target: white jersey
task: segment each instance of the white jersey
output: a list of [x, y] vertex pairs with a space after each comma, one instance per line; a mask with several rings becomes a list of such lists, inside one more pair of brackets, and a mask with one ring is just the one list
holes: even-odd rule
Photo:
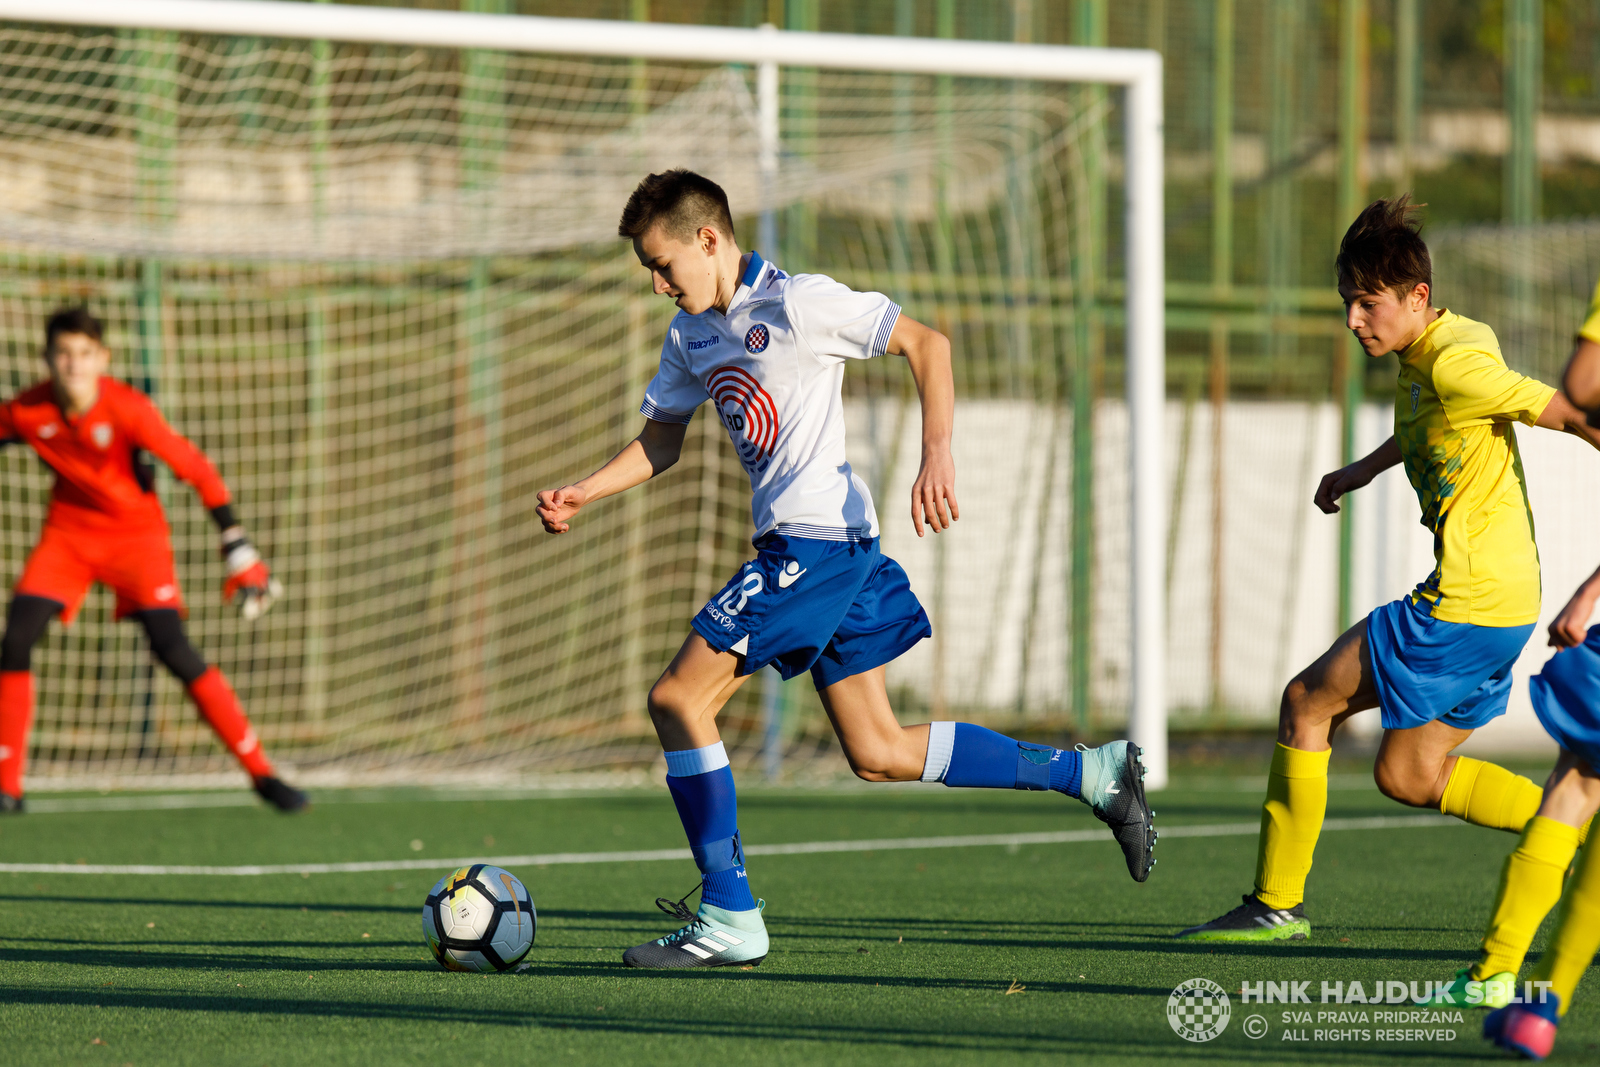
[[788, 275], [753, 252], [725, 316], [713, 308], [695, 316], [680, 311], [668, 328], [658, 372], [647, 388], [640, 412], [653, 421], [687, 424], [700, 404], [711, 399], [750, 478], [755, 539], [774, 531], [790, 536], [852, 542], [879, 536], [878, 524], [869, 490], [847, 463], [841, 395], [844, 361], [883, 355], [901, 309], [884, 294], [857, 292], [823, 275]]

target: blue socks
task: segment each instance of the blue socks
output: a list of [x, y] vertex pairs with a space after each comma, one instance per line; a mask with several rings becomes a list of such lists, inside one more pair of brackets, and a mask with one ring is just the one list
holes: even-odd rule
[[730, 911], [747, 911], [757, 907], [748, 885], [737, 828], [737, 803], [734, 782], [724, 745], [721, 741], [708, 747], [664, 753], [668, 764], [668, 785], [702, 877], [701, 902]]
[[1082, 758], [1079, 752], [1017, 741], [983, 727], [965, 723], [935, 722], [930, 724], [929, 744], [922, 782], [940, 781], [951, 787], [1004, 788], [1030, 790], [1054, 790], [1073, 797], [1080, 797], [1082, 778]]
[[[720, 742], [704, 748], [665, 752], [668, 768], [667, 782], [703, 880], [700, 902], [732, 912], [751, 911], [757, 904], [749, 888], [738, 831], [736, 789], [724, 745]], [[935, 721], [931, 725], [923, 782], [941, 781], [951, 787], [1004, 788], [1057, 791], [1073, 797], [1081, 796], [1083, 760], [1079, 752], [1018, 741], [974, 724]]]

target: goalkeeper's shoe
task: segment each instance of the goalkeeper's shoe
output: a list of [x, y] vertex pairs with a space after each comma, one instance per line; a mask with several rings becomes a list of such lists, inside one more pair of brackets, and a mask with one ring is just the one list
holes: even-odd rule
[[1544, 1060], [1552, 1051], [1559, 1024], [1559, 995], [1553, 993], [1534, 1003], [1509, 1005], [1493, 1012], [1484, 1019], [1483, 1036], [1498, 1046], [1533, 1060]]
[[20, 795], [14, 796], [0, 792], [0, 814], [21, 814], [25, 812], [25, 804], [24, 797]]
[[[1453, 1006], [1489, 1009], [1496, 1009], [1506, 1006], [1516, 991], [1516, 975], [1510, 972], [1501, 972], [1479, 982], [1471, 977], [1471, 967], [1459, 969], [1450, 983], [1436, 989], [1424, 1006], [1444, 1008]], [[1479, 985], [1478, 998], [1473, 1000], [1469, 986], [1474, 983]]]
[[1274, 909], [1263, 903], [1253, 894], [1244, 895], [1242, 905], [1209, 922], [1180, 931], [1175, 937], [1183, 940], [1237, 942], [1281, 940], [1306, 940], [1310, 934], [1310, 925], [1305, 916], [1303, 902], [1288, 909]]
[[310, 802], [308, 795], [273, 776], [260, 776], [253, 779], [253, 786], [258, 795], [281, 811], [287, 813], [299, 812], [307, 808]]
[[1130, 875], [1137, 882], [1145, 882], [1155, 862], [1153, 852], [1157, 837], [1143, 784], [1145, 770], [1140, 761], [1141, 750], [1130, 742], [1118, 740], [1094, 749], [1078, 746], [1082, 759], [1081, 799], [1090, 806], [1096, 817], [1108, 824], [1122, 849]]
[[629, 949], [622, 954], [625, 966], [639, 968], [672, 969], [736, 965], [755, 966], [764, 961], [768, 953], [769, 941], [761, 915], [765, 901], [758, 901], [755, 909], [735, 913], [701, 902], [697, 914], [689, 916], [686, 908], [679, 904], [688, 920], [687, 925], [670, 935]]

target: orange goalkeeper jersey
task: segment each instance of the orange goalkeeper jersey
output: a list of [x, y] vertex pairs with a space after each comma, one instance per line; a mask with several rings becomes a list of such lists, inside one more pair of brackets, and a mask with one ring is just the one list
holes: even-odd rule
[[194, 486], [208, 510], [230, 502], [230, 493], [213, 465], [198, 448], [171, 428], [150, 399], [130, 385], [102, 376], [97, 401], [89, 411], [75, 419], [68, 418], [56, 402], [50, 381], [39, 383], [0, 406], [0, 441], [25, 441], [56, 474], [47, 524], [68, 529], [129, 531], [143, 527], [166, 528], [166, 518], [156, 495], [140, 479], [135, 453], [145, 450], [162, 459], [180, 479]]

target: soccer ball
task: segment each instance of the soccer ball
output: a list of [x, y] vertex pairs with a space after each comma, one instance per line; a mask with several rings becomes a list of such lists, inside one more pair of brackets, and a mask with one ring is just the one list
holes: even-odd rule
[[521, 881], [502, 868], [480, 863], [458, 869], [440, 880], [427, 895], [422, 911], [424, 936], [436, 960], [447, 970], [471, 972], [507, 971], [523, 960], [533, 945], [537, 919], [531, 896]]

